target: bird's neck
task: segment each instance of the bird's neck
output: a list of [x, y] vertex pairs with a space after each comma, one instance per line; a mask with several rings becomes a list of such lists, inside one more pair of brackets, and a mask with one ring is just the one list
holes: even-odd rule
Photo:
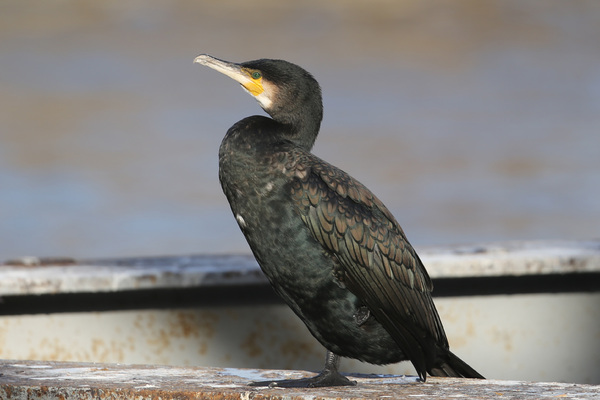
[[284, 132], [285, 132], [283, 136], [301, 148], [307, 151], [311, 150], [319, 133], [320, 123], [313, 123], [307, 124], [285, 124], [281, 123]]
[[271, 115], [274, 121], [281, 125], [281, 131], [283, 136], [294, 143], [301, 148], [307, 151], [311, 151], [319, 132], [323, 113], [321, 107], [314, 107], [292, 115], [281, 116], [277, 115]]

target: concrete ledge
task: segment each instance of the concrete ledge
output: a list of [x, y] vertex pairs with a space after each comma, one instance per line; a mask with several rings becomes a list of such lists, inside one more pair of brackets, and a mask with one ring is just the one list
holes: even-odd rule
[[600, 397], [600, 386], [558, 383], [540, 383], [509, 381], [442, 378], [428, 378], [426, 383], [417, 382], [415, 377], [395, 376], [352, 376], [358, 382], [357, 387], [300, 389], [264, 388], [249, 387], [247, 383], [257, 380], [298, 378], [312, 375], [304, 371], [260, 370], [225, 368], [185, 368], [141, 365], [131, 366], [111, 364], [14, 361], [0, 361], [0, 398], [5, 400], [98, 399], [159, 399], [163, 400], [176, 399], [241, 399], [379, 399], [386, 398], [405, 399], [417, 397], [432, 399], [443, 399], [459, 397], [473, 399], [524, 399], [559, 398], [596, 399]]
[[[138, 290], [154, 290], [243, 285], [265, 285], [267, 282], [252, 255], [198, 255], [194, 256], [80, 260], [65, 258], [45, 258], [27, 257], [0, 263], [0, 296], [9, 296], [78, 293], [105, 293]], [[600, 274], [600, 240], [592, 241], [565, 241], [519, 242], [450, 247], [422, 248], [417, 249], [432, 278], [437, 279], [496, 277], [512, 277], [593, 273]]]

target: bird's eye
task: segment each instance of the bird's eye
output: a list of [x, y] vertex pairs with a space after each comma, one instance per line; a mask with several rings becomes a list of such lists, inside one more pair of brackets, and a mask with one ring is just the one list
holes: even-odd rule
[[257, 71], [256, 71], [251, 74], [251, 75], [253, 79], [257, 79], [261, 78], [261, 73]]

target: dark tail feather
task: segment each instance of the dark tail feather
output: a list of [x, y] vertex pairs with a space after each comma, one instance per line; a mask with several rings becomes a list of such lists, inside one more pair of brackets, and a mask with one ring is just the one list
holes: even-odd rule
[[472, 378], [485, 379], [484, 377], [462, 360], [451, 352], [449, 350], [444, 360], [439, 363], [429, 371], [430, 375], [444, 377], [457, 377]]

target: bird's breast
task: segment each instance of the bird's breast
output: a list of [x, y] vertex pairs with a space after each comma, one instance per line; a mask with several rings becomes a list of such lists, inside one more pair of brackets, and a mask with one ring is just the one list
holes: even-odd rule
[[298, 181], [307, 178], [311, 167], [302, 162], [299, 151], [273, 148], [269, 151], [263, 151], [247, 144], [234, 135], [223, 141], [220, 151], [219, 164], [220, 181], [235, 218], [261, 268], [278, 294], [305, 323], [314, 336], [326, 347], [338, 354], [371, 362], [384, 363], [398, 361], [404, 357], [395, 346], [394, 341], [378, 323], [357, 322], [356, 314], [362, 305], [358, 298], [336, 280], [334, 257], [319, 244], [299, 213], [297, 194]]
[[219, 175], [222, 187], [237, 222], [265, 274], [280, 291], [293, 292], [308, 292], [331, 281], [331, 270], [324, 269], [314, 260], [324, 257], [324, 251], [314, 240], [310, 232], [298, 214], [291, 193], [292, 182], [297, 178], [297, 174], [307, 173], [303, 170], [296, 172], [295, 153], [285, 146], [275, 144], [270, 147], [251, 146], [234, 130], [230, 130], [221, 146], [219, 156]]

